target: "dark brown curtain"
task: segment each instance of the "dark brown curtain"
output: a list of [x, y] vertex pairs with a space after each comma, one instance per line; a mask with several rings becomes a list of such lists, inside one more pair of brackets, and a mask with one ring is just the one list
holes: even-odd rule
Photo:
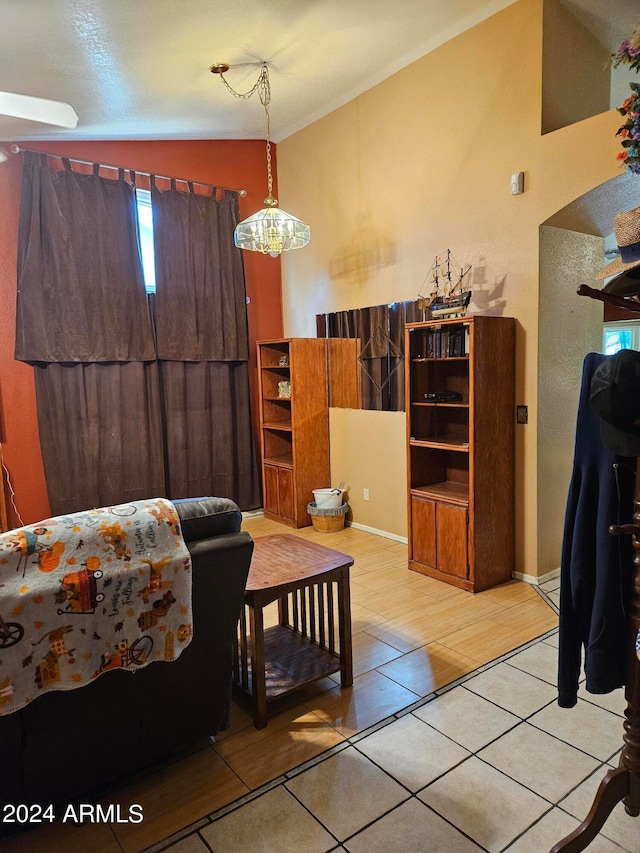
[[121, 171], [116, 179], [102, 179], [94, 166], [93, 175], [72, 172], [69, 161], [63, 158], [64, 170], [49, 169], [45, 155], [25, 153], [19, 226], [16, 358], [34, 364], [40, 441], [51, 509], [55, 515], [165, 493], [158, 376], [153, 335], [138, 252], [134, 192]]
[[160, 399], [157, 362], [122, 362], [124, 363], [46, 364], [35, 365], [38, 420], [45, 473], [52, 513], [58, 515], [98, 506], [106, 506], [156, 496], [166, 496]]
[[248, 362], [189, 362], [165, 361], [161, 363], [166, 431], [167, 479], [168, 492], [172, 498], [201, 496], [209, 494], [231, 496], [243, 510], [261, 506], [259, 482], [253, 444], [249, 402]]
[[100, 178], [96, 173], [88, 175], [73, 173], [68, 160], [64, 159], [64, 170], [48, 169], [45, 156], [25, 152], [19, 230], [17, 315], [15, 358], [32, 362], [80, 362], [154, 360], [155, 352], [138, 250], [134, 191], [121, 172], [117, 180]]
[[211, 494], [232, 497], [244, 511], [261, 506], [260, 483], [251, 427], [249, 395], [246, 294], [241, 253], [233, 244], [233, 231], [239, 218], [237, 195], [226, 192], [221, 195], [196, 195], [191, 184], [187, 193], [172, 188], [164, 192], [151, 183], [156, 271], [157, 344], [161, 365], [166, 443], [167, 490], [171, 498]]
[[174, 182], [170, 190], [160, 191], [153, 182], [151, 188], [156, 266], [157, 351], [159, 359], [199, 361], [239, 361], [248, 359], [246, 300], [242, 259], [233, 242], [233, 232], [238, 220], [238, 202], [236, 193], [224, 192], [221, 198], [194, 194], [191, 184], [188, 192], [176, 191]]
[[[179, 497], [218, 494], [235, 499], [244, 510], [260, 505], [258, 477], [250, 427], [244, 275], [239, 251], [232, 244], [238, 201], [227, 196], [180, 204], [175, 191], [156, 197], [161, 231], [155, 236], [159, 251], [157, 319], [165, 353], [202, 362], [161, 362], [156, 355], [154, 303], [145, 293], [138, 247], [134, 188], [125, 182], [123, 171], [114, 179], [76, 173], [65, 159], [63, 170], [50, 169], [44, 156], [26, 154], [20, 216], [16, 358], [34, 364], [41, 447], [52, 513], [59, 514], [153, 496]], [[177, 214], [186, 208], [189, 218]]]

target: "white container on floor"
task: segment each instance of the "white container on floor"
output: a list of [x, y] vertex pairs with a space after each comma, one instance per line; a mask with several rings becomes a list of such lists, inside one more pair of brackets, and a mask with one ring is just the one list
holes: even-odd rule
[[342, 502], [343, 489], [317, 489], [313, 490], [314, 500], [317, 507], [329, 509], [342, 507]]

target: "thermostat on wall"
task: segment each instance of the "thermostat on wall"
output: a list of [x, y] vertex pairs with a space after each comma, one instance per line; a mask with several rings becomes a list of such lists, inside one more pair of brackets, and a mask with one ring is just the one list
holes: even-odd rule
[[524, 192], [524, 172], [519, 172], [513, 174], [511, 178], [511, 192], [513, 195], [520, 194]]

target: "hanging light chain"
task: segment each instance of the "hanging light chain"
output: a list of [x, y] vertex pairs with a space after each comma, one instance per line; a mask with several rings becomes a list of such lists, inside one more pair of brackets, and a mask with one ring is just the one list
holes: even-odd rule
[[273, 199], [273, 192], [272, 161], [270, 137], [270, 114], [268, 109], [271, 98], [271, 93], [268, 67], [266, 63], [263, 63], [259, 77], [255, 84], [248, 92], [240, 93], [233, 89], [226, 80], [223, 72], [220, 72], [220, 76], [227, 90], [236, 98], [241, 99], [248, 100], [257, 92], [265, 111], [266, 131], [266, 155], [268, 182], [268, 198], [272, 203], [277, 203], [277, 200]]
[[268, 180], [268, 199], [273, 199], [272, 187], [273, 189], [272, 166], [271, 148], [270, 137], [270, 116], [268, 108], [268, 103], [263, 103], [266, 116], [266, 156]]
[[235, 98], [249, 100], [256, 91], [260, 89], [259, 96], [263, 105], [270, 103], [270, 88], [268, 68], [264, 62], [258, 79], [254, 85], [248, 92], [242, 93], [238, 92], [232, 88], [225, 78], [225, 71], [217, 71], [217, 66], [212, 66], [220, 76], [226, 88]]
[[264, 200], [266, 207], [236, 225], [234, 232], [234, 243], [238, 248], [256, 251], [276, 257], [282, 252], [306, 246], [310, 238], [310, 227], [305, 223], [277, 207], [278, 201], [273, 196], [272, 156], [270, 136], [270, 119], [269, 106], [271, 98], [269, 75], [267, 64], [263, 63], [258, 79], [253, 87], [248, 91], [243, 93], [235, 91], [227, 82], [224, 75], [229, 69], [228, 63], [219, 62], [209, 67], [211, 72], [220, 76], [227, 90], [236, 98], [247, 100], [257, 92], [265, 112], [266, 130], [266, 157], [268, 180], [268, 197]]

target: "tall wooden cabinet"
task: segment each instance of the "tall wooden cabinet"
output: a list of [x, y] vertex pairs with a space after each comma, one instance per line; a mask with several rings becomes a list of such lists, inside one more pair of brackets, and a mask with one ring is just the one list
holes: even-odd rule
[[514, 566], [514, 520], [515, 322], [513, 318], [472, 316], [406, 324], [406, 365], [409, 568], [464, 589], [476, 592], [511, 579]]
[[313, 499], [313, 489], [330, 487], [328, 391], [326, 340], [321, 338], [290, 338], [257, 342], [264, 513], [266, 517], [297, 528], [312, 524], [306, 508]]

